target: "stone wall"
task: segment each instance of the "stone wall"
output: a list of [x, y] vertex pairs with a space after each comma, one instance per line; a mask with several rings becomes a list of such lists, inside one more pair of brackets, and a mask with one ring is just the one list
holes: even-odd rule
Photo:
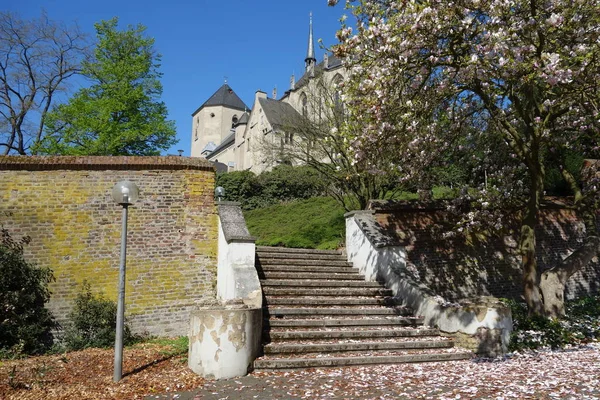
[[15, 237], [29, 235], [33, 240], [25, 249], [27, 259], [41, 266], [49, 266], [57, 279], [51, 285], [52, 296], [48, 306], [60, 321], [64, 321], [84, 280], [90, 283], [94, 292], [116, 301], [117, 296], [122, 207], [114, 203], [110, 193], [115, 183], [125, 179], [135, 182], [140, 188], [140, 199], [129, 208], [126, 295], [126, 316], [134, 331], [162, 335], [187, 335], [190, 311], [198, 301], [214, 298], [217, 260], [217, 218], [213, 195], [214, 185], [214, 171], [212, 165], [203, 159], [180, 157], [76, 157], [4, 156], [0, 158], [0, 224]]
[[[405, 202], [372, 202], [371, 207], [375, 212], [375, 218], [388, 235], [398, 240], [399, 244], [405, 247], [407, 255], [407, 266], [417, 280], [424, 283], [437, 293], [449, 300], [455, 300], [476, 296], [487, 296], [519, 298], [523, 293], [520, 260], [518, 249], [519, 227], [516, 216], [513, 221], [508, 223], [509, 229], [502, 234], [460, 236], [452, 238], [444, 237], [443, 232], [452, 231], [455, 221], [442, 204]], [[542, 271], [553, 266], [571, 253], [582, 244], [585, 231], [583, 222], [578, 219], [574, 211], [564, 207], [557, 202], [546, 206], [542, 211], [539, 225], [536, 232], [538, 263]], [[600, 266], [596, 257], [587, 267], [577, 273], [569, 280], [566, 291], [567, 299], [590, 293], [598, 293], [600, 285]]]

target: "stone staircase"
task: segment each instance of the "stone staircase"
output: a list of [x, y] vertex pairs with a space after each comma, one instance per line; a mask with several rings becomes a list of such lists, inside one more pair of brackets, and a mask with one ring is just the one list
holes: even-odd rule
[[390, 291], [377, 282], [367, 282], [339, 251], [332, 251], [267, 247], [257, 247], [256, 265], [265, 297], [264, 314], [264, 355], [254, 362], [255, 370], [275, 370], [320, 367], [333, 367], [357, 365], [459, 360], [471, 358], [473, 353], [454, 347], [451, 339], [440, 336], [438, 329], [423, 327], [423, 319], [412, 315], [412, 311], [397, 304]]

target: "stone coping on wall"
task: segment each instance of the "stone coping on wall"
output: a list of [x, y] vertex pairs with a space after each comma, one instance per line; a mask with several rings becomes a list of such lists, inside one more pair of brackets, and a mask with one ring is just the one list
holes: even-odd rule
[[214, 165], [210, 162], [203, 158], [194, 157], [172, 156], [20, 156], [8, 155], [10, 156], [0, 156], [0, 170], [22, 170], [35, 171], [58, 170], [146, 170], [150, 169], [155, 170], [214, 170]]
[[224, 235], [227, 242], [230, 243], [231, 241], [255, 243], [256, 239], [255, 237], [251, 236], [247, 228], [243, 214], [239, 202], [221, 201], [214, 202], [217, 206], [220, 219]]
[[401, 245], [397, 239], [388, 234], [385, 230], [373, 217], [374, 211], [367, 210], [363, 211], [354, 211], [344, 214], [344, 218], [353, 218], [365, 236], [375, 248], [379, 248], [393, 246], [397, 246]]
[[[375, 213], [382, 213], [398, 211], [418, 212], [427, 211], [446, 211], [452, 204], [452, 200], [441, 199], [443, 200], [431, 200], [427, 201], [419, 200], [369, 200], [366, 210]], [[548, 196], [543, 198], [540, 204], [540, 209], [574, 209], [573, 201], [573, 197], [567, 196], [560, 197], [556, 196]], [[464, 202], [460, 205], [462, 210], [467, 211], [471, 208], [468, 203]]]

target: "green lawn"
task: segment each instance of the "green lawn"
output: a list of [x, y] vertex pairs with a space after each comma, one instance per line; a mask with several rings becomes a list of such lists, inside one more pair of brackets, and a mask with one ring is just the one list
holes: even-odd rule
[[256, 245], [295, 247], [300, 248], [335, 249], [343, 245], [345, 232], [344, 210], [334, 199], [326, 197], [316, 197], [311, 199], [296, 201], [244, 212], [247, 225], [251, 234], [257, 238]]
[[[256, 245], [293, 247], [299, 248], [336, 249], [344, 245], [345, 237], [345, 230], [344, 209], [332, 197], [317, 197], [304, 200], [300, 200], [243, 212], [250, 233], [257, 238]], [[454, 195], [453, 189], [442, 187], [433, 187], [433, 199], [450, 198]], [[418, 200], [418, 194], [406, 192], [399, 192], [392, 199], [397, 200]]]

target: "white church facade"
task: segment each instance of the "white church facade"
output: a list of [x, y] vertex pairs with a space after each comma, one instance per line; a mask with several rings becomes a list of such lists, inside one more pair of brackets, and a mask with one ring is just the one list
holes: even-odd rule
[[257, 173], [269, 170], [282, 162], [281, 152], [299, 144], [299, 138], [294, 136], [294, 127], [308, 119], [313, 121], [322, 117], [321, 100], [314, 101], [319, 92], [316, 87], [323, 84], [333, 88], [344, 79], [346, 73], [340, 59], [326, 54], [321, 62], [316, 61], [311, 17], [309, 28], [308, 48], [305, 60], [305, 70], [303, 76], [296, 82], [294, 75], [290, 80], [290, 88], [277, 100], [275, 92], [270, 99], [265, 92], [257, 91], [251, 108], [246, 105], [226, 82], [215, 93], [192, 114], [192, 132], [191, 157], [204, 157], [210, 161], [226, 165], [228, 171], [247, 170]]

